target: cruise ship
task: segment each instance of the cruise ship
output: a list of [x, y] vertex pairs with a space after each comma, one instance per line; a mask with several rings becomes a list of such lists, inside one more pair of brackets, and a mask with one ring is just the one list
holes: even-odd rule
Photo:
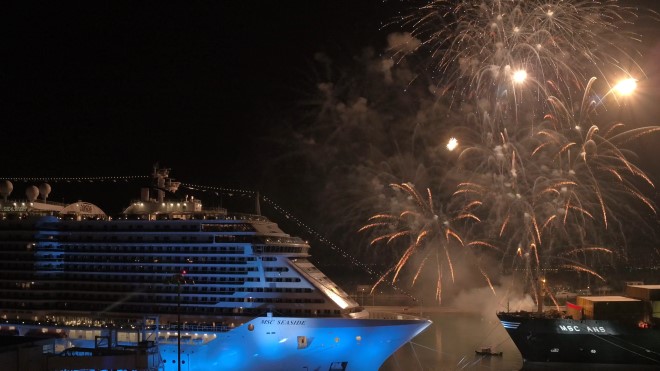
[[129, 205], [119, 216], [110, 217], [94, 204], [81, 201], [65, 204], [48, 201], [51, 189], [49, 184], [31, 185], [25, 191], [26, 199], [12, 199], [13, 184], [8, 181], [0, 181], [0, 319], [0, 335], [52, 338], [55, 354], [95, 348], [151, 344], [158, 348], [151, 363], [164, 371], [254, 370], [377, 370], [388, 357], [430, 325], [429, 320], [401, 314], [367, 311], [310, 262], [310, 245], [302, 239], [285, 233], [273, 222], [260, 214], [232, 213], [222, 208], [204, 208], [200, 199], [189, 197], [175, 200], [168, 197], [181, 185], [169, 177], [169, 169], [154, 168], [151, 184], [141, 189], [140, 198]]

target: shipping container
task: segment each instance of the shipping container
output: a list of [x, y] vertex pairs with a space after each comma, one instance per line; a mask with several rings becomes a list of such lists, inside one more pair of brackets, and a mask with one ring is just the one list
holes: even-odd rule
[[646, 301], [660, 301], [660, 285], [630, 285], [625, 288], [625, 295], [629, 297]]
[[642, 320], [645, 312], [644, 307], [644, 302], [640, 300], [621, 296], [587, 296], [587, 297], [577, 297], [577, 304], [582, 307], [583, 315], [583, 319], [608, 320], [618, 320], [626, 322], [636, 322]]

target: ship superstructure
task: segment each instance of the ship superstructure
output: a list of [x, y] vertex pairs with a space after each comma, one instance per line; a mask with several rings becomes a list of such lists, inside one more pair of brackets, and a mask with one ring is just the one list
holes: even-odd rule
[[165, 192], [176, 190], [178, 183], [172, 180], [167, 169], [154, 169], [152, 187], [142, 189], [141, 199], [132, 203], [119, 217], [111, 218], [95, 205], [84, 202], [61, 204], [46, 201], [50, 186], [28, 188], [26, 200], [8, 200], [11, 184], [2, 183], [3, 200], [0, 204], [0, 289], [2, 296], [0, 333], [27, 336], [55, 337], [60, 350], [75, 347], [93, 347], [101, 337], [112, 344], [135, 344], [149, 340], [159, 345], [164, 370], [176, 370], [185, 363], [185, 370], [277, 369], [282, 370], [302, 369], [375, 370], [396, 350], [428, 326], [430, 321], [401, 315], [367, 312], [309, 261], [309, 243], [285, 233], [277, 225], [262, 215], [231, 213], [222, 208], [204, 209], [200, 200], [187, 197], [181, 200], [166, 199]]

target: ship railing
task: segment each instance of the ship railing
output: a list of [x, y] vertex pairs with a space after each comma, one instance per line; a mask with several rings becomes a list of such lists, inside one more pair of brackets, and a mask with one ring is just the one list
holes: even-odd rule
[[377, 311], [373, 311], [369, 310], [369, 319], [375, 319], [398, 320], [417, 320], [421, 318], [418, 316], [400, 313], [394, 312]]
[[228, 220], [237, 220], [256, 221], [260, 221], [267, 222], [270, 220], [266, 217], [261, 215], [250, 214], [246, 213], [237, 213], [233, 212], [235, 213], [229, 213], [226, 218]]
[[[181, 331], [211, 332], [226, 332], [230, 331], [231, 327], [224, 325], [215, 325], [217, 326], [209, 325], [197, 325], [185, 324], [181, 326]], [[161, 331], [177, 331], [179, 327], [175, 324], [171, 324], [167, 325], [163, 325], [155, 326], [157, 325], [146, 326], [144, 330], [152, 331], [156, 330]]]
[[[8, 319], [3, 319], [0, 324], [5, 325], [16, 325], [41, 327], [48, 326], [64, 326], [83, 329], [89, 329], [96, 328], [100, 329], [109, 328], [121, 329], [125, 327], [128, 329], [143, 329], [147, 331], [164, 331], [177, 332], [177, 324], [157, 325], [150, 325], [142, 326], [138, 323], [134, 322], [98, 324], [92, 323], [69, 322], [48, 320], [35, 321], [26, 319], [18, 319], [14, 320]], [[192, 332], [227, 332], [235, 328], [227, 325], [214, 325], [206, 324], [202, 325], [190, 324], [185, 324], [181, 326], [181, 331]]]
[[57, 206], [61, 206], [65, 207], [69, 204], [47, 200], [39, 199], [32, 201], [28, 199], [13, 199], [7, 204], [14, 204], [12, 203], [21, 204], [25, 204], [29, 205], [35, 203], [53, 205]]

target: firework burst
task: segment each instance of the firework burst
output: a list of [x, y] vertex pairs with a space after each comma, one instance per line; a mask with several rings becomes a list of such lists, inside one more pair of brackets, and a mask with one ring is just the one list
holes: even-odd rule
[[[654, 188], [653, 182], [634, 162], [637, 156], [625, 146], [633, 139], [659, 131], [658, 127], [626, 129], [620, 122], [609, 125], [597, 124], [598, 110], [617, 95], [635, 88], [629, 79], [626, 84], [615, 85], [608, 76], [622, 75], [621, 63], [634, 67], [622, 74], [628, 76], [644, 76], [632, 59], [633, 51], [626, 49], [637, 36], [624, 30], [636, 16], [633, 9], [621, 6], [616, 1], [454, 0], [435, 0], [421, 7], [402, 22], [413, 27], [413, 35], [421, 40], [419, 50], [430, 50], [435, 72], [442, 73], [443, 90], [469, 115], [461, 127], [451, 129], [461, 143], [454, 165], [438, 176], [462, 179], [447, 203], [452, 210], [467, 211], [479, 225], [456, 228], [466, 240], [485, 241], [501, 249], [503, 260], [510, 259], [512, 268], [522, 268], [537, 299], [541, 297], [539, 283], [546, 268], [560, 268], [588, 274], [599, 279], [605, 279], [590, 266], [626, 256], [623, 222], [644, 222], [644, 214], [656, 216], [656, 207], [644, 191]], [[603, 80], [606, 93], [600, 96], [594, 93], [595, 79]], [[396, 218], [397, 224], [406, 223], [406, 219]]]
[[[656, 206], [641, 188], [653, 189], [654, 183], [634, 162], [634, 153], [625, 148], [625, 144], [641, 136], [660, 131], [660, 127], [646, 127], [627, 130], [620, 122], [601, 128], [593, 120], [595, 102], [591, 101], [571, 111], [555, 97], [549, 97], [553, 110], [541, 123], [510, 131], [505, 128], [496, 135], [491, 132], [493, 125], [481, 125], [475, 129], [478, 135], [464, 139], [464, 148], [458, 157], [456, 172], [464, 179], [454, 192], [452, 202], [456, 205], [478, 205], [471, 210], [482, 223], [463, 235], [476, 239], [489, 240], [504, 250], [503, 258], [512, 258], [512, 267], [524, 268], [533, 291], [538, 290], [535, 285], [545, 269], [558, 267], [588, 274], [599, 279], [605, 279], [589, 266], [599, 262], [608, 263], [613, 257], [626, 258], [624, 221], [633, 222], [640, 228], [649, 220], [644, 215], [656, 215]], [[596, 247], [605, 244], [611, 247]]]
[[[430, 52], [435, 70], [444, 76], [443, 81], [455, 87], [453, 91], [460, 100], [484, 99], [497, 101], [502, 105], [504, 95], [515, 96], [517, 82], [526, 79], [532, 79], [537, 82], [537, 90], [533, 92], [542, 102], [545, 90], [560, 88], [564, 91], [571, 91], [582, 86], [595, 72], [598, 77], [607, 78], [612, 71], [620, 71], [621, 59], [633, 60], [630, 56], [634, 51], [626, 49], [632, 39], [637, 39], [638, 35], [624, 31], [637, 17], [633, 9], [621, 6], [615, 1], [513, 0], [435, 0], [421, 7], [416, 11], [400, 20], [404, 25], [413, 29], [412, 35], [421, 40], [419, 48]], [[629, 73], [641, 73], [641, 69], [633, 63], [635, 70]]]
[[[427, 188], [426, 195], [422, 195], [410, 182], [401, 184], [392, 184], [391, 188], [398, 193], [400, 201], [396, 207], [397, 213], [383, 213], [372, 216], [367, 224], [361, 228], [359, 232], [372, 231], [371, 245], [383, 244], [397, 248], [402, 248], [399, 260], [379, 279], [374, 288], [386, 279], [396, 282], [403, 268], [411, 263], [416, 256], [418, 265], [412, 278], [413, 286], [427, 263], [435, 263], [437, 276], [436, 293], [436, 300], [441, 301], [444, 272], [448, 271], [451, 282], [455, 281], [454, 261], [458, 256], [463, 257], [470, 254], [470, 250], [483, 248], [497, 250], [495, 246], [482, 241], [465, 242], [453, 224], [464, 224], [468, 221], [479, 222], [478, 217], [469, 210], [476, 205], [468, 206], [450, 216], [447, 211], [435, 204], [431, 191]], [[490, 285], [490, 279], [482, 268], [479, 269], [486, 280]]]
[[[621, 6], [614, 0], [437, 0], [428, 2], [399, 21], [412, 32], [391, 35], [388, 51], [395, 51], [393, 61], [373, 52], [357, 57], [359, 68], [338, 74], [352, 78], [330, 80], [317, 84], [314, 123], [301, 137], [310, 148], [304, 157], [323, 169], [311, 179], [325, 179], [323, 215], [335, 219], [329, 225], [363, 224], [370, 215], [374, 215], [360, 231], [379, 249], [377, 258], [389, 257], [381, 251], [396, 252], [396, 261], [377, 283], [409, 276], [414, 284], [428, 269], [437, 273], [437, 296], [442, 290], [442, 281], [454, 281], [455, 269], [474, 250], [477, 267], [482, 253], [496, 253], [503, 271], [522, 269], [532, 291], [540, 298], [538, 283], [545, 268], [564, 269], [604, 278], [592, 267], [609, 264], [627, 256], [625, 225], [643, 226], [657, 211], [647, 193], [654, 188], [653, 180], [643, 172], [629, 146], [633, 139], [659, 131], [658, 127], [628, 128], [620, 123], [603, 123], [600, 114], [621, 93], [634, 88], [634, 78], [644, 79], [643, 71], [633, 62], [635, 34], [625, 30], [638, 18], [634, 9]], [[614, 78], [631, 77], [625, 85], [615, 86]], [[489, 286], [498, 285], [480, 268]], [[433, 67], [422, 72], [421, 65]]]

